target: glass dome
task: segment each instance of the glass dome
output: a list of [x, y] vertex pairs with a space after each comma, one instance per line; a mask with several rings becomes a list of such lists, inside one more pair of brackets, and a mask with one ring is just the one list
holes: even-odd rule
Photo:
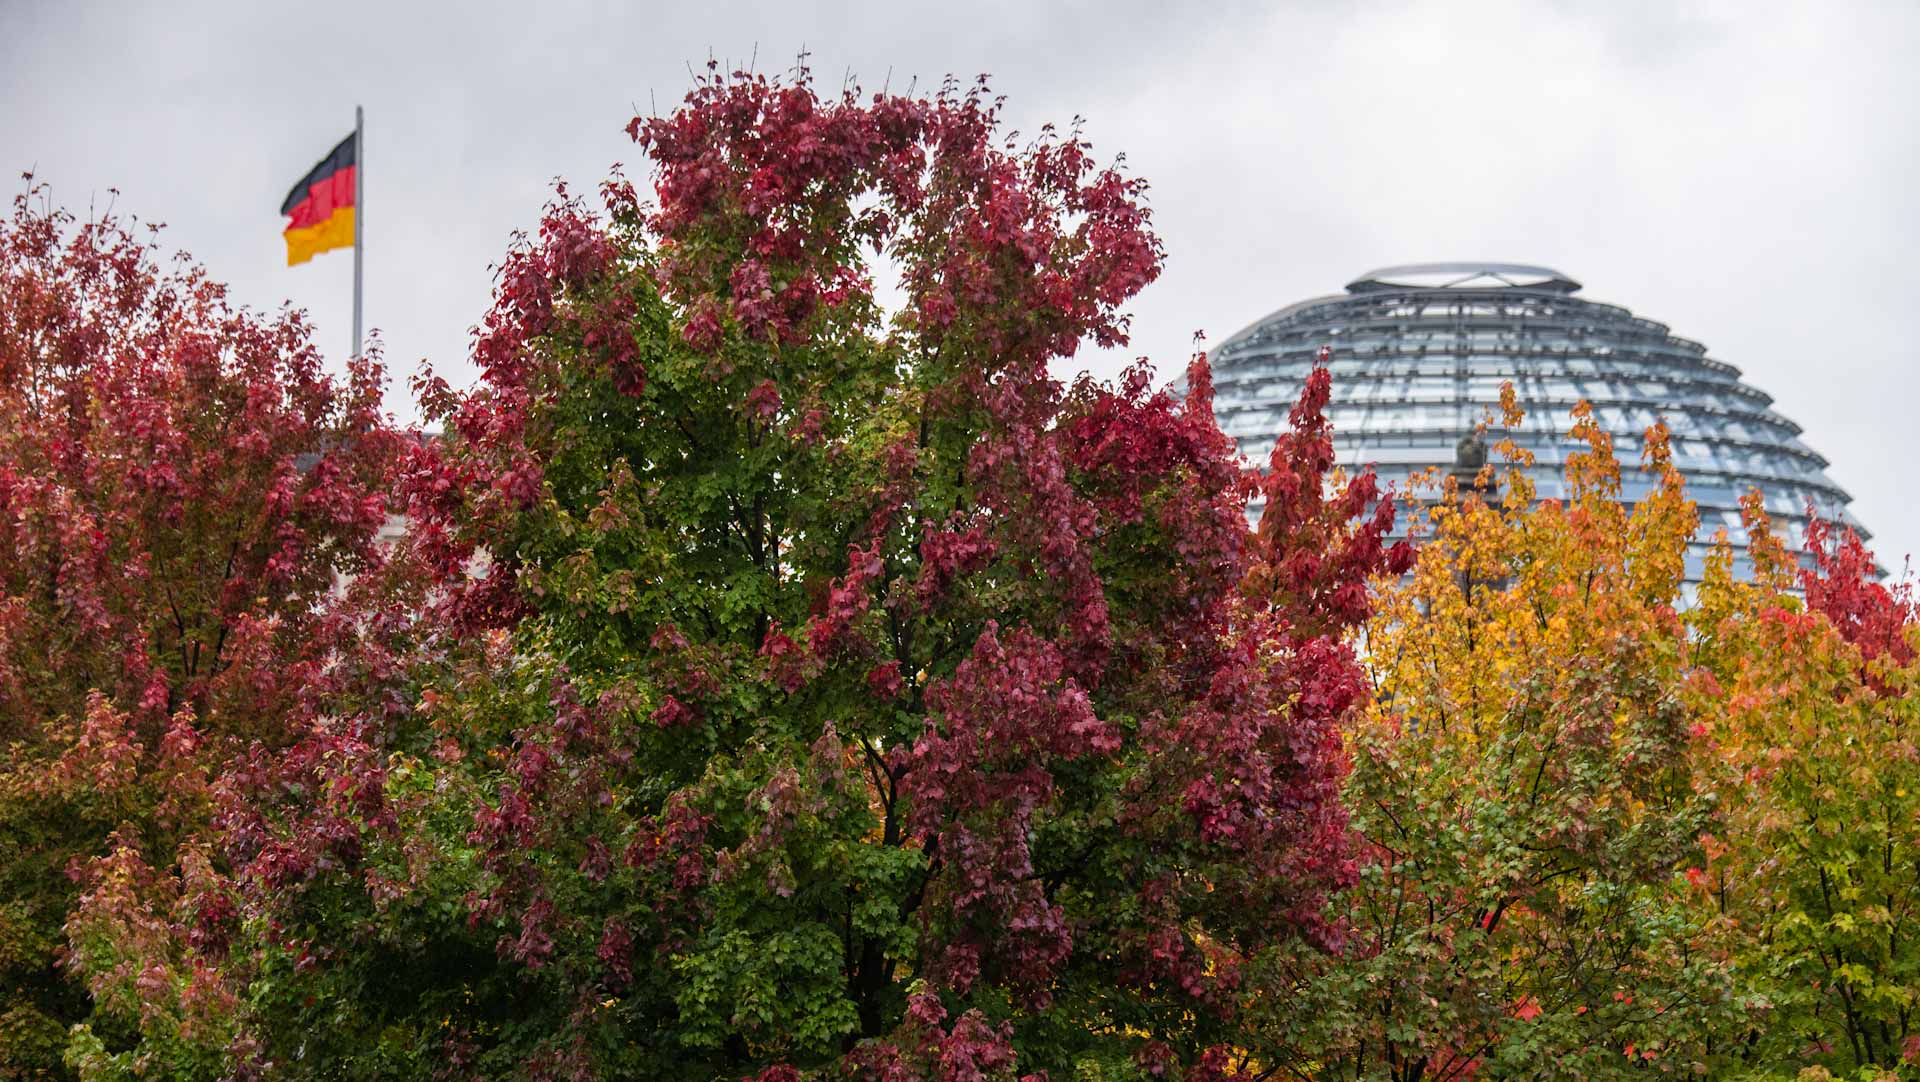
[[1862, 531], [1847, 511], [1850, 496], [1825, 475], [1827, 461], [1801, 441], [1801, 428], [1773, 409], [1770, 396], [1741, 380], [1738, 368], [1708, 357], [1706, 348], [1622, 307], [1575, 297], [1582, 284], [1552, 268], [1500, 263], [1436, 263], [1380, 269], [1348, 283], [1345, 294], [1306, 300], [1271, 313], [1223, 342], [1212, 354], [1218, 422], [1250, 461], [1264, 462], [1322, 346], [1329, 347], [1333, 381], [1330, 411], [1338, 460], [1350, 468], [1372, 464], [1385, 482], [1433, 468], [1451, 470], [1459, 440], [1497, 408], [1500, 385], [1511, 380], [1528, 418], [1513, 439], [1535, 452], [1534, 479], [1541, 499], [1564, 496], [1562, 473], [1572, 406], [1586, 399], [1623, 461], [1623, 497], [1632, 502], [1647, 491], [1648, 480], [1635, 469], [1645, 428], [1663, 419], [1672, 433], [1674, 457], [1700, 510], [1701, 528], [1688, 562], [1688, 577], [1697, 581], [1714, 534], [1724, 526], [1744, 564], [1739, 498], [1757, 486], [1777, 527], [1796, 548], [1803, 542], [1809, 504], [1820, 515]]

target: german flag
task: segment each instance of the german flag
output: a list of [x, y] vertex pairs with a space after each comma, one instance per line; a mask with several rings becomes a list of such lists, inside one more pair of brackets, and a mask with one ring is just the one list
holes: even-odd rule
[[284, 231], [289, 266], [306, 262], [316, 254], [354, 245], [355, 189], [357, 166], [357, 135], [348, 135], [287, 194], [280, 211], [291, 218]]

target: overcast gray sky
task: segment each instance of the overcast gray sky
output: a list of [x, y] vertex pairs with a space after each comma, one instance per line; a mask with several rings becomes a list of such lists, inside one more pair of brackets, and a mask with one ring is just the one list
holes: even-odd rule
[[[1172, 370], [1197, 329], [1217, 341], [1280, 304], [1326, 292], [1377, 265], [1479, 258], [1553, 265], [1587, 284], [1586, 297], [1624, 304], [1710, 346], [1803, 425], [1891, 568], [1920, 546], [1920, 502], [1907, 497], [1920, 431], [1913, 406], [1920, 383], [1920, 3], [1667, 3], [1596, 0], [1220, 3], [699, 4], [310, 2], [88, 3], [0, 0], [0, 168], [34, 171], [75, 209], [119, 187], [118, 208], [157, 221], [250, 305], [308, 307], [330, 351], [348, 348], [351, 253], [285, 268], [278, 203], [291, 184], [351, 126], [355, 103], [366, 105], [367, 322], [382, 333], [398, 385], [388, 399], [402, 419], [413, 416], [403, 381], [422, 358], [464, 383], [467, 333], [487, 305], [489, 272], [513, 229], [532, 225], [556, 175], [589, 187], [616, 161], [640, 162], [621, 129], [634, 112], [675, 105], [707, 55], [779, 71], [803, 46], [830, 88], [849, 72], [871, 87], [989, 72], [1021, 129], [1081, 115], [1099, 154], [1121, 153], [1150, 183], [1168, 271], [1136, 304], [1136, 352]], [[1088, 356], [1089, 367], [1108, 374], [1125, 358]]]

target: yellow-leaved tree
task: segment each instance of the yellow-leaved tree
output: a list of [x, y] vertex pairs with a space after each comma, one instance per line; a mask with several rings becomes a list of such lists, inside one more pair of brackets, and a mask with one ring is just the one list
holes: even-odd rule
[[1859, 539], [1814, 528], [1810, 567], [1797, 573], [1756, 498], [1748, 499], [1745, 514], [1755, 573], [1737, 577], [1724, 547], [1711, 562], [1690, 619], [1696, 675], [1687, 688], [1691, 710], [1703, 719], [1696, 757], [1696, 777], [1722, 801], [1716, 824], [1703, 840], [1703, 861], [1687, 870], [1693, 898], [1709, 918], [1713, 947], [1736, 968], [1741, 992], [1738, 1023], [1715, 1036], [1716, 1070], [1724, 1076], [1883, 1079], [1920, 1077], [1920, 753], [1920, 669], [1913, 654], [1914, 605], [1905, 589], [1887, 590]]
[[[1348, 939], [1345, 959], [1314, 971], [1270, 971], [1256, 1009], [1275, 1037], [1278, 1059], [1301, 1077], [1453, 1080], [1472, 1077], [1584, 1077], [1703, 1068], [1707, 1031], [1726, 1024], [1732, 1005], [1730, 961], [1703, 948], [1706, 916], [1690, 902], [1684, 870], [1695, 865], [1714, 810], [1710, 790], [1694, 785], [1687, 624], [1680, 614], [1686, 549], [1698, 523], [1660, 427], [1647, 432], [1643, 459], [1652, 487], [1630, 507], [1621, 501], [1621, 472], [1609, 439], [1583, 404], [1574, 411], [1563, 498], [1540, 499], [1526, 473], [1531, 456], [1506, 438], [1496, 444], [1506, 468], [1485, 467], [1476, 478], [1449, 477], [1424, 512], [1427, 533], [1413, 574], [1384, 583], [1366, 647], [1376, 701], [1349, 737], [1348, 803], [1365, 848], [1358, 886], [1341, 900]], [[1523, 420], [1508, 386], [1500, 420], [1510, 431]]]

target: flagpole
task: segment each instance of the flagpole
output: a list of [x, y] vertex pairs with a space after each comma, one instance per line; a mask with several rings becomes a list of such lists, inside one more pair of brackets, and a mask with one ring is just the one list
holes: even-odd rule
[[352, 357], [359, 358], [363, 348], [362, 298], [365, 152], [364, 145], [363, 108], [356, 104], [355, 148], [354, 230], [353, 241], [354, 256], [353, 269], [353, 336]]

